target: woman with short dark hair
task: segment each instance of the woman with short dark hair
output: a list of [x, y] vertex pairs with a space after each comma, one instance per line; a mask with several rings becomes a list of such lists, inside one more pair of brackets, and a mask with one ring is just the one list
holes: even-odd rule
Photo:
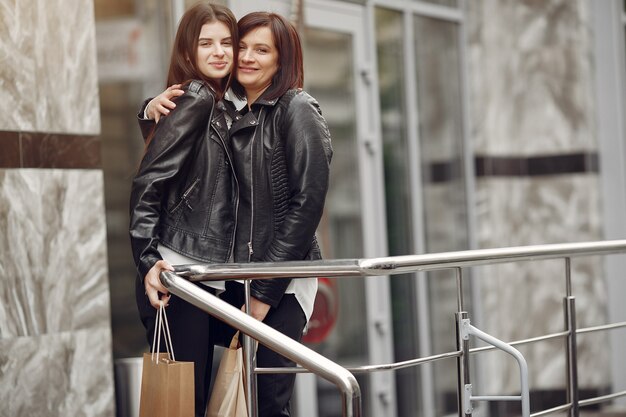
[[[242, 17], [238, 23], [240, 42], [237, 75], [231, 88], [248, 103], [230, 129], [230, 140], [239, 188], [239, 198], [234, 257], [235, 262], [272, 262], [321, 259], [315, 233], [322, 215], [329, 182], [329, 170], [332, 153], [330, 133], [316, 100], [303, 90], [303, 62], [300, 38], [294, 26], [283, 17], [275, 13], [255, 12]], [[310, 318], [317, 289], [317, 278], [252, 280], [250, 314], [296, 340], [300, 341], [306, 324]], [[289, 404], [296, 374], [262, 374], [257, 376], [259, 417], [290, 416]], [[262, 367], [295, 366], [291, 361], [260, 345], [257, 352], [257, 366]], [[244, 298], [243, 284], [229, 280], [223, 298], [242, 306]]]

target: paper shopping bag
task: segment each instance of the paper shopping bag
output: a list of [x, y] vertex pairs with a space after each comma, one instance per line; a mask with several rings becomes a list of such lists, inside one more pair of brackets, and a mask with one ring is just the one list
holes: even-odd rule
[[139, 417], [195, 417], [194, 380], [194, 362], [182, 362], [169, 360], [167, 353], [160, 353], [158, 361], [151, 353], [144, 353], [143, 364]]
[[207, 409], [206, 417], [248, 417], [244, 384], [243, 350], [238, 345], [238, 331], [233, 338], [229, 347], [224, 350], [215, 379], [211, 395]]
[[169, 357], [175, 358], [171, 349], [171, 340], [166, 322], [161, 317], [165, 316], [164, 311], [159, 311], [157, 318], [157, 325], [158, 333], [155, 328], [155, 340], [160, 337], [160, 332], [163, 327], [166, 331], [166, 343], [167, 353], [158, 353], [160, 343], [155, 345], [153, 341], [153, 348], [151, 353], [145, 353], [143, 357], [143, 365], [140, 398], [139, 417], [195, 417], [194, 370], [194, 362], [175, 361]]

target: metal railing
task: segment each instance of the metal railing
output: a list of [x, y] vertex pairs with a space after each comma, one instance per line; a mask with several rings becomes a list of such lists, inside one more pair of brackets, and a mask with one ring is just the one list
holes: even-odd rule
[[[252, 338], [334, 384], [342, 391], [343, 415], [347, 417], [361, 417], [360, 388], [355, 378], [350, 372], [323, 356], [267, 325], [253, 318], [242, 311], [171, 272], [161, 272], [161, 281], [171, 292], [226, 323]], [[256, 395], [249, 395], [248, 407], [250, 416], [256, 415]], [[251, 344], [244, 343], [244, 350], [248, 353], [254, 351]], [[253, 383], [247, 390], [251, 393], [257, 393]], [[248, 359], [245, 370], [250, 370], [254, 368]], [[245, 379], [249, 383], [255, 379], [249, 376]]]
[[[578, 392], [576, 334], [625, 328], [626, 322], [581, 329], [576, 328], [575, 298], [572, 294], [571, 281], [571, 258], [584, 256], [626, 253], [626, 240], [606, 241], [528, 246], [366, 259], [314, 261], [300, 261], [276, 263], [186, 265], [176, 267], [175, 274], [164, 272], [161, 276], [164, 285], [173, 293], [201, 308], [305, 368], [256, 368], [251, 352], [245, 359], [253, 373], [297, 373], [310, 371], [334, 383], [342, 392], [344, 417], [361, 416], [360, 389], [352, 374], [399, 369], [453, 357], [457, 358], [459, 416], [472, 415], [474, 401], [520, 401], [523, 417], [536, 417], [567, 410], [570, 416], [578, 417], [580, 407], [606, 402], [626, 395], [625, 391], [579, 401]], [[249, 296], [250, 280], [286, 277], [297, 279], [315, 276], [322, 276], [332, 278], [393, 275], [445, 269], [456, 270], [457, 292], [457, 351], [389, 364], [344, 368], [287, 337], [188, 282], [245, 279], [247, 300]], [[533, 338], [505, 343], [471, 325], [463, 300], [463, 268], [513, 262], [545, 260], [563, 258], [566, 288], [564, 300], [565, 331]], [[567, 403], [560, 406], [530, 414], [528, 372], [524, 358], [513, 346], [564, 337], [566, 346], [566, 381]], [[473, 396], [469, 368], [469, 354], [500, 348], [514, 357], [520, 368], [520, 396]], [[469, 349], [469, 336], [478, 337], [492, 346]], [[255, 395], [251, 395], [250, 416], [256, 416]], [[248, 392], [256, 392], [253, 385]]]

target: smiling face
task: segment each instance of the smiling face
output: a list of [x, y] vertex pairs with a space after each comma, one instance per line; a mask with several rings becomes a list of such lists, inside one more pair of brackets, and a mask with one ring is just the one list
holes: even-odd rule
[[237, 71], [237, 81], [244, 87], [248, 104], [251, 105], [271, 84], [274, 76], [278, 70], [279, 66], [279, 54], [277, 49], [271, 32], [268, 27], [263, 26], [254, 29], [243, 36], [240, 42], [238, 70]]
[[227, 25], [220, 21], [213, 21], [202, 26], [198, 39], [196, 63], [198, 70], [208, 78], [219, 79], [226, 77], [231, 71], [233, 63], [233, 48], [230, 30]]

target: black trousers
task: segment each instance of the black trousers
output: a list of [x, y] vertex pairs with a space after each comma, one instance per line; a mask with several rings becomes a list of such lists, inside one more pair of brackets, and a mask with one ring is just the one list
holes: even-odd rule
[[[209, 395], [209, 386], [211, 378], [215, 332], [217, 328], [215, 320], [208, 314], [182, 299], [172, 295], [166, 310], [176, 361], [189, 361], [194, 362], [195, 404], [195, 417], [204, 417]], [[141, 280], [137, 280], [136, 297], [141, 320], [146, 330], [147, 338], [151, 348], [153, 341], [156, 323], [156, 310], [150, 304]], [[165, 345], [163, 337], [160, 343], [160, 351], [165, 352]], [[213, 292], [215, 290], [200, 284], [196, 284], [201, 288]]]
[[[293, 391], [296, 374], [259, 374], [257, 378], [259, 417], [290, 417], [290, 401]], [[271, 308], [263, 322], [268, 325], [297, 341], [301, 341], [303, 330], [306, 323], [306, 317], [299, 303], [293, 294], [285, 294], [277, 308]], [[295, 363], [265, 347], [259, 343], [256, 357], [258, 367], [294, 367]], [[241, 307], [245, 301], [244, 289], [243, 285], [230, 280], [227, 284], [227, 290], [220, 297], [236, 307]], [[235, 332], [231, 327], [224, 325], [223, 335], [225, 341], [230, 341]]]

